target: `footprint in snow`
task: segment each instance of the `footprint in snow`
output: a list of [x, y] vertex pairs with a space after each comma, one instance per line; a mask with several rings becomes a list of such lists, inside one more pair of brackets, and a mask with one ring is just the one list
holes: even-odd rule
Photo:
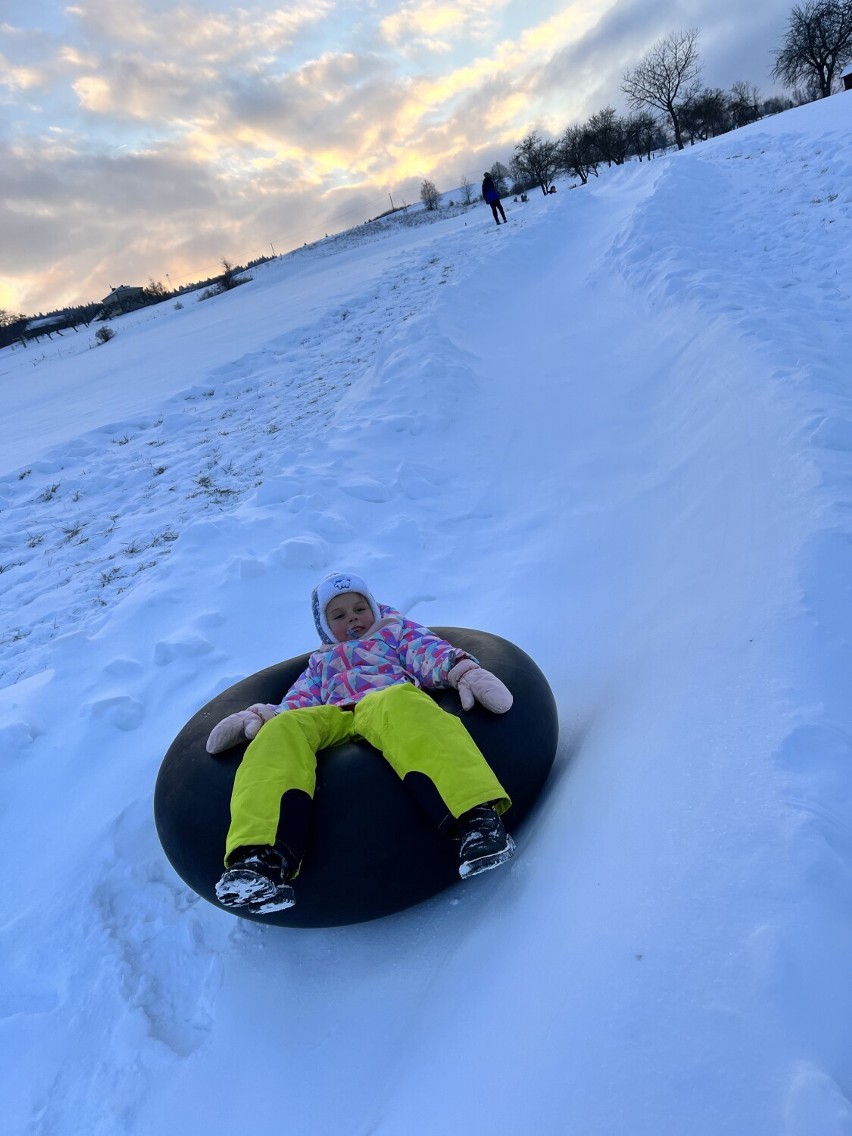
[[144, 707], [142, 703], [128, 695], [117, 695], [96, 700], [88, 704], [89, 711], [94, 718], [105, 721], [114, 728], [127, 732], [137, 729], [141, 723], [144, 715]]

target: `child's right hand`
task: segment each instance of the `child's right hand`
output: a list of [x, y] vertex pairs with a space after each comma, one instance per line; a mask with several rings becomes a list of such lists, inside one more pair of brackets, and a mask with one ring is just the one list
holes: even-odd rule
[[270, 704], [254, 704], [247, 709], [230, 715], [217, 724], [210, 733], [206, 745], [207, 752], [211, 754], [223, 752], [246, 739], [251, 740], [256, 736], [263, 724], [278, 714], [279, 710], [277, 706]]

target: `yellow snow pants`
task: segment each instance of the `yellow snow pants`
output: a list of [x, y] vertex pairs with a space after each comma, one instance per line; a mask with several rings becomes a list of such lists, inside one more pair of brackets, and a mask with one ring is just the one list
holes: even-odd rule
[[252, 845], [274, 845], [277, 838], [282, 797], [290, 790], [300, 790], [312, 799], [316, 784], [316, 752], [360, 736], [382, 753], [401, 780], [409, 773], [422, 773], [433, 783], [446, 810], [446, 824], [471, 808], [489, 802], [502, 814], [512, 802], [461, 721], [442, 709], [428, 694], [406, 682], [365, 695], [351, 710], [329, 705], [284, 711], [266, 723], [247, 748], [236, 775], [231, 800], [231, 822], [226, 842], [225, 863], [235, 849]]

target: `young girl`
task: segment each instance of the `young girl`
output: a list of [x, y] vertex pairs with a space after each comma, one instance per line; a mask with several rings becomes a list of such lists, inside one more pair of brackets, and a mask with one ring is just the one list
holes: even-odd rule
[[231, 798], [231, 823], [226, 842], [225, 871], [215, 888], [221, 905], [263, 913], [286, 909], [296, 902], [291, 884], [301, 865], [316, 780], [316, 752], [359, 736], [379, 750], [442, 830], [459, 842], [459, 874], [465, 878], [498, 866], [513, 856], [514, 844], [499, 817], [512, 803], [459, 718], [442, 710], [424, 690], [454, 687], [465, 710], [476, 701], [497, 714], [509, 710], [513, 697], [504, 684], [469, 655], [389, 607], [377, 604], [363, 578], [353, 573], [334, 573], [324, 578], [312, 591], [312, 612], [322, 644], [279, 706], [256, 704], [223, 720], [211, 731], [206, 750], [217, 754], [247, 737], [250, 741], [237, 772]]

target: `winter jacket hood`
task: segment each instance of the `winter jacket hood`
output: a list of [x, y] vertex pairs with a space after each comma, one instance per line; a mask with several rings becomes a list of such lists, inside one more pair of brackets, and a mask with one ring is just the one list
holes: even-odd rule
[[430, 690], [448, 687], [448, 674], [458, 661], [472, 656], [446, 642], [428, 628], [406, 618], [399, 612], [384, 605], [378, 605], [379, 618], [361, 639], [325, 643], [311, 655], [307, 666], [282, 700], [280, 710], [295, 709], [327, 704], [352, 706], [368, 693], [404, 682]]

